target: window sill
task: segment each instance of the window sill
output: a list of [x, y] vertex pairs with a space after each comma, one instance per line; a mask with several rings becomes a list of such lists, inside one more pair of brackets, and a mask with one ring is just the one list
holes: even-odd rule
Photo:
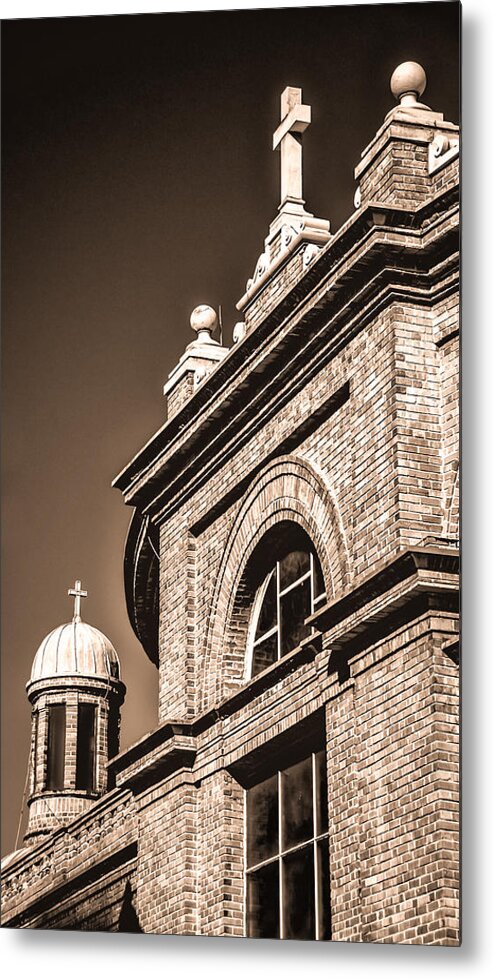
[[246, 682], [238, 692], [234, 693], [221, 703], [217, 712], [222, 719], [235, 713], [238, 709], [252, 701], [258, 696], [274, 686], [288, 675], [296, 670], [303, 664], [313, 661], [320, 649], [321, 632], [317, 632], [303, 640], [295, 649], [251, 679]]

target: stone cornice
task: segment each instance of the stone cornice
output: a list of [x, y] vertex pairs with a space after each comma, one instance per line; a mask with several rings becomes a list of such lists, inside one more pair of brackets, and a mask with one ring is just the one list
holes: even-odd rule
[[[436, 279], [432, 272], [433, 264], [455, 254], [458, 247], [458, 221], [456, 193], [449, 191], [417, 212], [371, 204], [346, 224], [290, 291], [255, 328], [226, 357], [182, 411], [162, 428], [112, 484], [124, 493], [125, 502], [158, 521], [168, 514], [173, 498], [183, 499], [183, 488], [191, 485], [192, 468], [203, 474], [213, 456], [223, 465], [226, 457], [218, 444], [237, 444], [237, 437], [247, 433], [246, 416], [254, 427], [261, 409], [263, 424], [267, 404], [272, 414], [280, 407], [288, 385], [291, 389], [294, 376], [304, 385], [310, 372], [316, 372], [366, 323], [368, 314], [401, 294], [420, 303], [434, 302], [438, 296], [443, 268]], [[264, 355], [269, 357], [268, 368], [260, 373], [256, 369]]]
[[109, 770], [113, 772], [117, 787], [129, 787], [135, 791], [165, 777], [181, 768], [191, 768], [195, 759], [196, 748], [192, 724], [169, 722], [158, 728], [127, 751], [120, 754], [109, 763]]
[[386, 634], [403, 617], [420, 613], [423, 608], [446, 608], [451, 611], [458, 611], [460, 557], [456, 546], [430, 545], [407, 550], [373, 570], [353, 588], [343, 595], [329, 602], [307, 620], [321, 631], [328, 633], [328, 641], [332, 650], [350, 655]]
[[[458, 267], [448, 280], [433, 287], [431, 282], [422, 288], [413, 287], [402, 279], [400, 285], [385, 281], [389, 270], [383, 269], [373, 280], [374, 301], [367, 295], [358, 297], [362, 305], [362, 310], [352, 317], [352, 296], [341, 312], [345, 319], [345, 329], [321, 350], [317, 348], [309, 365], [293, 379], [293, 370], [298, 355], [294, 353], [287, 369], [282, 370], [269, 381], [264, 373], [264, 385], [252, 396], [251, 401], [244, 404], [216, 429], [217, 434], [199, 445], [193, 440], [187, 453], [180, 457], [180, 466], [176, 468], [174, 454], [157, 467], [148, 484], [144, 481], [130, 501], [132, 505], [142, 505], [143, 513], [159, 523], [165, 520], [232, 458], [257, 432], [270, 419], [323, 368], [358, 331], [374, 316], [394, 301], [411, 302], [427, 305], [439, 301], [458, 288]], [[164, 485], [163, 491], [155, 492], [153, 482]], [[284, 449], [279, 444], [276, 454]], [[306, 351], [299, 353], [300, 361]], [[377, 289], [378, 281], [382, 287]]]
[[79, 692], [83, 691], [101, 696], [102, 692], [116, 698], [118, 704], [123, 703], [126, 692], [126, 685], [120, 680], [112, 677], [86, 676], [74, 673], [65, 675], [60, 674], [56, 676], [31, 681], [26, 684], [26, 690], [30, 702], [34, 704], [39, 697], [43, 695], [51, 696], [61, 692]]

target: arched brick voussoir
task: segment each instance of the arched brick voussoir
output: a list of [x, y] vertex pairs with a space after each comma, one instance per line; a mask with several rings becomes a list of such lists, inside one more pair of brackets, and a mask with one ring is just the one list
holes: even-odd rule
[[251, 556], [264, 534], [278, 523], [291, 520], [299, 525], [311, 539], [320, 559], [328, 594], [334, 596], [347, 588], [351, 579], [348, 547], [336, 497], [322, 473], [310, 462], [298, 456], [281, 456], [268, 465], [251, 484], [238, 513], [226, 544], [217, 579], [212, 603], [200, 681], [202, 710], [218, 704], [227, 694], [233, 685], [243, 678], [245, 649], [238, 646], [232, 634], [232, 618], [235, 599]]

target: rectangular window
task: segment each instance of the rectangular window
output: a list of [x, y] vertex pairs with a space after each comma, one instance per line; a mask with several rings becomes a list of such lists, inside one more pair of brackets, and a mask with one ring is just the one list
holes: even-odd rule
[[95, 728], [96, 714], [95, 705], [90, 703], [79, 703], [78, 708], [77, 737], [76, 772], [76, 789], [90, 792], [94, 790], [95, 780]]
[[246, 860], [247, 936], [252, 937], [315, 940], [331, 940], [331, 931], [326, 757], [325, 750], [311, 753], [296, 763], [282, 769], [246, 791], [246, 823], [247, 837]]
[[46, 789], [56, 790], [63, 789], [64, 785], [66, 726], [65, 704], [55, 704], [48, 707], [48, 744]]

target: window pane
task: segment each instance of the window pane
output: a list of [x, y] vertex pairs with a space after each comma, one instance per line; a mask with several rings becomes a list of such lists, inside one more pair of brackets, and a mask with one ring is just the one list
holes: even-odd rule
[[255, 641], [277, 624], [277, 604], [276, 571], [272, 571], [269, 582], [264, 595], [255, 633]]
[[247, 936], [255, 938], [279, 938], [279, 861], [275, 861], [247, 875]]
[[76, 788], [81, 790], [90, 791], [94, 789], [95, 743], [95, 704], [80, 703], [78, 707], [76, 772]]
[[313, 570], [314, 592], [314, 599], [325, 593], [325, 586], [320, 562], [316, 552], [313, 555]]
[[248, 790], [247, 795], [247, 865], [252, 866], [269, 858], [279, 852], [278, 809], [278, 778], [276, 773], [270, 778]]
[[317, 811], [317, 824], [316, 831], [318, 835], [328, 831], [328, 808], [327, 785], [327, 761], [325, 751], [320, 751], [315, 756], [316, 799]]
[[304, 638], [310, 634], [310, 627], [304, 625], [304, 620], [311, 612], [310, 578], [281, 597], [281, 657], [296, 648]]
[[313, 845], [311, 844], [283, 858], [283, 905], [284, 937], [309, 940], [315, 938], [314, 877], [314, 852]]
[[327, 839], [317, 844], [317, 862], [319, 903], [318, 910], [319, 940], [331, 940], [331, 929], [330, 885], [329, 870], [329, 845]]
[[64, 788], [65, 748], [66, 727], [65, 704], [57, 704], [49, 707], [48, 722], [48, 746], [47, 769], [47, 788], [54, 790]]
[[312, 770], [311, 755], [309, 757], [282, 772], [281, 777], [282, 847], [283, 851], [313, 837], [313, 811]]
[[280, 563], [280, 582], [279, 587], [281, 591], [297, 580], [310, 570], [310, 559], [309, 554], [303, 551], [293, 551], [286, 556]]
[[278, 633], [277, 629], [272, 635], [254, 647], [252, 661], [252, 677], [256, 675], [264, 670], [278, 659]]

